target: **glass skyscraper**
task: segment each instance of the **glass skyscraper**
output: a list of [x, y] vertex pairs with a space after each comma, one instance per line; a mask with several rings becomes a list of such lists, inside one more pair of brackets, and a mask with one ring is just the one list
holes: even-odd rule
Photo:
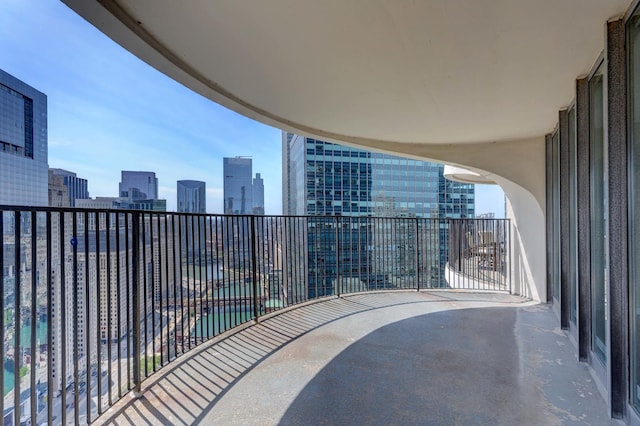
[[[416, 233], [425, 231], [427, 224], [357, 220], [364, 217], [393, 218], [473, 218], [475, 209], [474, 185], [449, 181], [443, 177], [444, 165], [338, 145], [289, 133], [283, 131], [283, 214], [324, 217], [308, 221], [306, 247], [298, 247], [307, 253], [309, 275], [308, 282], [310, 297], [331, 293], [336, 277], [361, 282], [365, 285], [387, 285], [393, 264], [390, 260], [414, 255], [413, 242]], [[421, 256], [427, 256], [426, 250], [438, 251], [438, 256], [430, 255], [432, 265], [423, 268], [443, 268], [448, 254], [448, 228], [443, 223], [428, 247], [423, 247]], [[336, 231], [336, 222], [324, 216], [354, 217]], [[336, 259], [336, 233], [340, 233], [341, 257]], [[375, 254], [383, 251], [394, 255], [383, 260]], [[444, 285], [439, 277], [429, 285], [438, 286]], [[317, 271], [324, 271], [320, 277]]]
[[261, 177], [261, 173], [257, 173], [253, 179], [252, 189], [253, 207], [253, 213], [257, 215], [264, 215], [265, 211], [264, 200], [264, 181]]
[[253, 206], [252, 189], [252, 158], [238, 157], [229, 158], [225, 157], [223, 160], [223, 171], [224, 175], [223, 184], [224, 214], [251, 214]]
[[46, 95], [0, 69], [0, 204], [17, 205], [42, 206], [48, 205], [48, 172], [47, 99]]
[[177, 212], [200, 213], [206, 213], [206, 183], [201, 181], [189, 180], [181, 180], [177, 182]]
[[150, 200], [154, 200], [158, 199], [158, 180], [154, 172], [138, 171], [121, 171], [121, 181], [119, 185], [119, 197], [128, 199], [129, 201]]
[[260, 173], [256, 173], [255, 178], [252, 178], [252, 159], [248, 157], [225, 157], [223, 160], [223, 190], [224, 206], [223, 210], [225, 214], [247, 214], [264, 215], [264, 183]]
[[474, 185], [450, 181], [443, 177], [443, 164], [410, 159], [333, 144], [284, 132], [283, 137], [283, 213], [294, 215], [322, 215], [437, 218], [474, 218], [475, 198]]

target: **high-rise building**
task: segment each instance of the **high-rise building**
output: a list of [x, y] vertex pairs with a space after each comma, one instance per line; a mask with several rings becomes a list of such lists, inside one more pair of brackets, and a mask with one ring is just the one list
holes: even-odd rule
[[224, 175], [223, 186], [224, 210], [224, 214], [251, 214], [253, 206], [252, 189], [252, 159], [245, 157], [239, 157], [227, 158], [226, 156], [223, 160], [223, 171]]
[[64, 178], [53, 173], [52, 169], [49, 169], [48, 174], [48, 205], [52, 207], [70, 207], [69, 193], [64, 183]]
[[89, 199], [88, 184], [86, 179], [77, 177], [76, 173], [57, 168], [48, 169], [53, 172], [54, 175], [63, 177], [63, 183], [67, 189], [70, 202], [70, 206], [75, 207], [76, 205], [76, 200], [81, 199]]
[[48, 174], [47, 101], [46, 95], [0, 69], [0, 204], [15, 205], [48, 206]]
[[206, 183], [201, 181], [189, 180], [181, 180], [177, 182], [177, 212], [200, 213], [206, 213]]
[[119, 197], [127, 199], [131, 201], [146, 200], [153, 200], [158, 199], [158, 180], [154, 172], [136, 171], [121, 171], [121, 181], [119, 185]]
[[117, 208], [139, 210], [162, 211], [166, 211], [166, 199], [158, 199], [158, 180], [154, 172], [136, 171], [121, 171], [121, 181], [119, 185], [119, 196], [120, 200], [113, 205]]
[[[443, 177], [444, 165], [347, 147], [283, 132], [283, 213], [289, 215], [369, 217], [460, 218], [472, 218], [474, 214], [474, 185], [449, 181]], [[412, 246], [418, 229], [406, 225], [404, 229], [390, 228], [377, 222], [354, 221], [340, 231], [351, 250], [341, 249], [345, 258], [336, 259], [334, 252], [336, 233], [334, 220], [319, 219], [322, 223], [309, 222], [307, 240], [299, 250], [307, 251], [309, 297], [331, 293], [337, 274], [346, 279], [361, 280], [373, 268], [379, 274], [372, 278], [386, 282], [396, 258], [412, 255], [415, 251], [401, 248]], [[431, 256], [424, 247], [420, 254], [436, 269], [445, 265], [448, 249], [448, 228], [438, 225], [440, 229], [434, 241], [429, 241]], [[440, 275], [430, 284], [437, 286], [442, 284]], [[379, 258], [378, 252], [386, 253], [384, 258]], [[314, 271], [324, 271], [320, 277]], [[384, 247], [375, 246], [381, 244], [389, 245]]]
[[283, 131], [283, 213], [291, 215], [319, 215], [448, 218], [474, 218], [475, 197], [474, 185], [450, 181], [443, 177], [443, 164], [405, 158], [338, 145], [289, 133]]
[[256, 173], [252, 186], [253, 208], [253, 214], [260, 215], [264, 215], [265, 211], [264, 200], [264, 181], [261, 177], [261, 173]]

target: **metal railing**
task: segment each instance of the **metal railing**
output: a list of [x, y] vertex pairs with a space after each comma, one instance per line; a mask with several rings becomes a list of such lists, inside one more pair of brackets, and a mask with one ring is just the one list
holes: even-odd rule
[[388, 289], [457, 288], [510, 291], [509, 220], [267, 216], [233, 216], [118, 210], [99, 210], [0, 206], [0, 289], [0, 328], [1, 354], [0, 379], [4, 387], [0, 405], [5, 424], [47, 424], [90, 423], [122, 397], [132, 392], [140, 392], [144, 380], [182, 355], [220, 333], [274, 311], [313, 299], [348, 293]]

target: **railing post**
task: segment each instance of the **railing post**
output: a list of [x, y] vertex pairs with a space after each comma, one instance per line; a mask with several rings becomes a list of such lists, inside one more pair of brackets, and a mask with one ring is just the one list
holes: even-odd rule
[[336, 294], [339, 298], [341, 294], [340, 288], [341, 290], [340, 277], [340, 244], [339, 221], [339, 217], [334, 215], [335, 219], [335, 236], [336, 242], [335, 246], [336, 254], [336, 277], [335, 281], [336, 289]]
[[420, 266], [419, 257], [419, 220], [417, 216], [415, 219], [415, 248], [414, 252], [415, 260], [415, 269], [417, 289], [418, 293], [420, 290], [420, 283], [419, 264]]
[[256, 217], [254, 216], [250, 216], [251, 222], [251, 236], [250, 240], [252, 257], [252, 269], [253, 291], [254, 322], [258, 323], [259, 319], [259, 303], [258, 299], [259, 295], [258, 288], [257, 260], [257, 250], [256, 237], [257, 239], [256, 230], [256, 225], [255, 227]]
[[137, 398], [141, 396], [141, 368], [140, 364], [141, 358], [141, 345], [140, 341], [141, 335], [141, 330], [140, 311], [142, 308], [140, 299], [139, 278], [139, 274], [140, 226], [140, 214], [135, 211], [132, 215], [132, 289], [134, 302], [133, 307], [133, 375], [134, 386], [133, 395]]

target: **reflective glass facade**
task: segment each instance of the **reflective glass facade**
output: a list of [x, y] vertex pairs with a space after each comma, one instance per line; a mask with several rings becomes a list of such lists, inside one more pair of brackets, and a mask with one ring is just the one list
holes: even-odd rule
[[201, 181], [187, 180], [177, 181], [177, 212], [202, 213], [206, 213], [206, 183]]
[[0, 191], [0, 204], [19, 205], [44, 206], [48, 205], [48, 170], [47, 157], [48, 153], [47, 124], [47, 96], [0, 69], [0, 181], [2, 185]]
[[119, 185], [119, 196], [127, 199], [131, 201], [146, 200], [151, 200], [158, 199], [158, 180], [154, 172], [138, 171], [121, 171], [121, 181]]
[[223, 186], [224, 208], [224, 214], [251, 214], [253, 206], [252, 191], [252, 162], [251, 158], [236, 157], [232, 158], [223, 158], [223, 165], [224, 181]]
[[[475, 207], [474, 185], [449, 181], [443, 177], [444, 165], [361, 150], [283, 132], [283, 214], [321, 216], [317, 222], [310, 222], [307, 247], [300, 249], [307, 252], [309, 276], [309, 297], [332, 294], [336, 278], [360, 280], [367, 285], [384, 286], [388, 284], [388, 276], [385, 272], [385, 265], [373, 255], [377, 248], [370, 223], [364, 220], [352, 220], [349, 226], [340, 228], [342, 257], [336, 260], [336, 222], [324, 216], [373, 217], [458, 218], [473, 218]], [[443, 267], [447, 260], [449, 235], [447, 225], [443, 224], [438, 234], [439, 264], [433, 266]], [[416, 229], [395, 230], [385, 228], [382, 232], [402, 234], [409, 239], [417, 233]], [[429, 284], [436, 287], [444, 284], [443, 279]], [[379, 272], [373, 279], [368, 271], [373, 269]]]
[[443, 177], [443, 165], [357, 149], [286, 133], [283, 137], [283, 184], [286, 189], [283, 193], [283, 213], [295, 215], [328, 215], [353, 216], [451, 218], [474, 218], [475, 200], [474, 185], [449, 181]]

